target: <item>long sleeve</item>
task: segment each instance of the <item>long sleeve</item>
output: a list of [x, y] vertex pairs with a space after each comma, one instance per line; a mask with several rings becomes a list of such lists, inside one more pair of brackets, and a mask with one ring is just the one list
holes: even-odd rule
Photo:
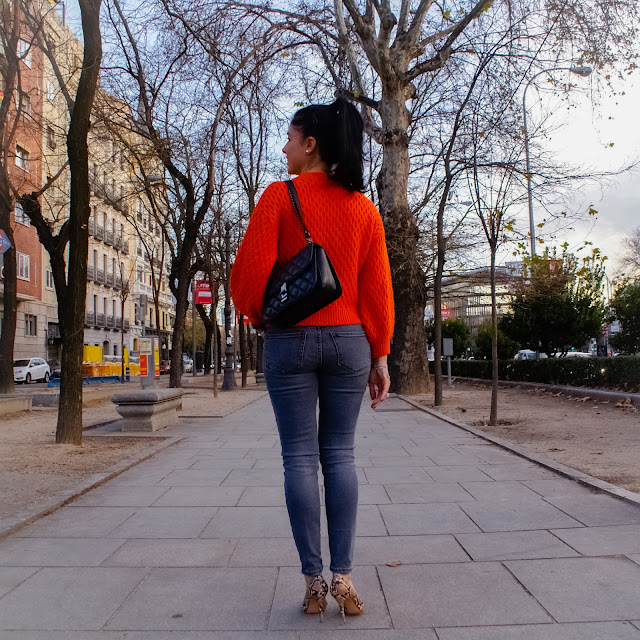
[[358, 309], [362, 324], [371, 346], [372, 357], [380, 357], [386, 355], [390, 352], [390, 341], [393, 334], [395, 318], [393, 292], [390, 268], [382, 220], [377, 210], [374, 217], [373, 227], [369, 249], [358, 279]]
[[267, 282], [277, 258], [278, 246], [278, 236], [279, 204], [281, 200], [278, 194], [280, 190], [276, 182], [266, 189], [255, 208], [252, 215], [243, 240], [237, 254], [230, 276], [230, 287], [235, 308], [249, 319], [254, 326], [261, 324], [261, 318], [263, 297]]

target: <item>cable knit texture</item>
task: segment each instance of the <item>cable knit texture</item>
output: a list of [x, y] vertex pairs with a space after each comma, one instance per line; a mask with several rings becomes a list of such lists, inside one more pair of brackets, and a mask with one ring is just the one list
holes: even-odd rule
[[[304, 173], [294, 179], [305, 221], [313, 240], [324, 247], [337, 273], [344, 292], [340, 298], [303, 321], [297, 326], [326, 326], [362, 324], [372, 349], [372, 357], [379, 357], [389, 353], [394, 324], [394, 308], [390, 269], [381, 217], [374, 204], [363, 194], [349, 191], [333, 182], [323, 173]], [[235, 307], [255, 325], [260, 325], [263, 297], [267, 282], [274, 266], [284, 264], [304, 247], [305, 240], [284, 182], [276, 182], [267, 188], [255, 208], [233, 266], [230, 283]]]

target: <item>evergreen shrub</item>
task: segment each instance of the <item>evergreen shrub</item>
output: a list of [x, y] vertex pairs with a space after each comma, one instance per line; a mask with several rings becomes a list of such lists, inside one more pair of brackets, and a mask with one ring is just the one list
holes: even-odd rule
[[[596, 388], [604, 388], [632, 392], [640, 392], [640, 356], [620, 356], [613, 358], [550, 358], [535, 360], [499, 360], [499, 380], [516, 381]], [[491, 379], [491, 360], [452, 360], [452, 375], [464, 377]]]

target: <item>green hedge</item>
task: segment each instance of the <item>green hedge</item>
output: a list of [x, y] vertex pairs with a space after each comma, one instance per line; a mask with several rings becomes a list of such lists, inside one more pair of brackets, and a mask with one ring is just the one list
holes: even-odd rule
[[[640, 356], [619, 356], [614, 358], [551, 358], [536, 360], [500, 360], [499, 365], [499, 379], [507, 381], [521, 381], [574, 386], [597, 387], [633, 392], [640, 392]], [[452, 374], [456, 376], [491, 379], [491, 360], [452, 360]], [[446, 373], [446, 365], [442, 370]]]

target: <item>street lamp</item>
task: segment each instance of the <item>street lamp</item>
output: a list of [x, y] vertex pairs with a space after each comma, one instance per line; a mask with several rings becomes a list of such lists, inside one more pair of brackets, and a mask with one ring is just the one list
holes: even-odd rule
[[573, 66], [571, 67], [558, 67], [541, 71], [535, 74], [527, 83], [524, 90], [522, 103], [523, 117], [524, 140], [525, 144], [526, 168], [530, 230], [530, 243], [532, 256], [536, 254], [535, 237], [535, 229], [533, 211], [533, 203], [532, 194], [530, 158], [527, 123], [526, 96], [527, 90], [534, 80], [540, 75], [560, 70], [567, 71], [582, 77], [588, 77], [592, 72], [592, 68], [587, 66]]

